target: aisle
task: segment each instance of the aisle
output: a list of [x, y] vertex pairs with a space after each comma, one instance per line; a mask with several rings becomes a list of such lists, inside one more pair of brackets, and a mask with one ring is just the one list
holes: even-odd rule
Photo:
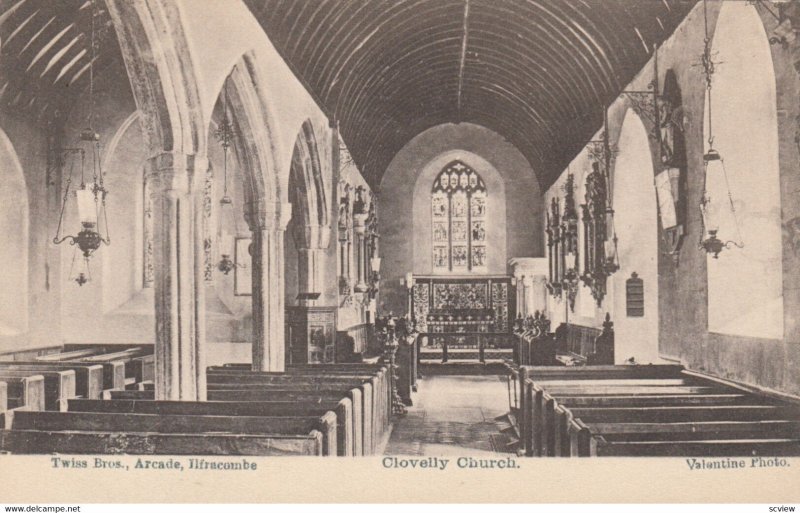
[[505, 424], [505, 416], [508, 412], [508, 398], [505, 376], [484, 375], [459, 376], [455, 375], [428, 376], [419, 382], [419, 392], [414, 395], [415, 406], [409, 408], [407, 414], [396, 421], [385, 452], [388, 455], [411, 455], [416, 456], [485, 453], [496, 454], [503, 451], [505, 438], [499, 431]]

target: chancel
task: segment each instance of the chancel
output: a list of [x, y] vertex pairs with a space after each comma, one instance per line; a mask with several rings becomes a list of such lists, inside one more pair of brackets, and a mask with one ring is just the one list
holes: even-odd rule
[[239, 456], [230, 469], [256, 469], [258, 455], [381, 456], [385, 468], [517, 468], [520, 457], [646, 456], [723, 457], [762, 464], [800, 453], [800, 215], [799, 183], [800, 1], [661, 0], [418, 0], [398, 3], [379, 0], [8, 0], [0, 6], [0, 410], [0, 452], [58, 454], [54, 466], [81, 466], [83, 455], [121, 454], [189, 456], [189, 469], [226, 468], [214, 456]]

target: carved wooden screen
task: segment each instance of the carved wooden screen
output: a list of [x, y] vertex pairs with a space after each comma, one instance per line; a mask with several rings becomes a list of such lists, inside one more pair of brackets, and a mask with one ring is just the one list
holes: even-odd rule
[[474, 170], [462, 162], [457, 160], [447, 165], [435, 179], [432, 189], [431, 203], [432, 211], [432, 259], [434, 272], [459, 271], [485, 271], [487, 267], [487, 234], [486, 230], [487, 208], [487, 191], [483, 180]]

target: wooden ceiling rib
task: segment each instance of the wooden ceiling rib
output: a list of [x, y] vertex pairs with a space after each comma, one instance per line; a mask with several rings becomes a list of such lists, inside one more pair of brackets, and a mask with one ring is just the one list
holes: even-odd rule
[[[91, 57], [91, 2], [87, 0], [22, 0], [10, 2], [0, 0], [0, 39], [3, 43], [0, 49], [0, 77], [7, 81], [0, 95], [0, 106], [49, 118], [63, 118], [76, 101], [77, 97], [87, 89], [89, 78], [88, 70]], [[117, 41], [103, 1], [95, 0], [95, 32], [97, 53], [94, 63], [98, 76], [114, 65], [118, 71], [123, 65]]]
[[421, 131], [444, 122], [469, 121], [497, 131], [525, 154], [543, 185], [549, 185], [602, 123], [602, 111], [649, 58], [653, 47], [667, 38], [698, 0], [244, 0], [275, 45], [325, 109], [339, 120], [341, 133], [359, 167], [372, 185], [377, 185], [395, 153]]
[[[667, 39], [698, 0], [244, 0], [280, 53], [326, 112], [339, 121], [341, 133], [356, 163], [373, 186], [378, 184], [391, 159], [408, 141], [426, 129], [447, 122], [472, 122], [496, 131], [524, 153], [543, 186], [548, 186], [601, 125], [603, 108], [612, 101], [649, 58], [653, 47]], [[91, 2], [87, 0], [0, 0], [0, 107], [27, 108], [40, 115], [64, 114], [88, 85]], [[102, 78], [104, 72], [125, 72], [119, 49], [103, 0], [95, 0], [97, 49], [94, 74]]]

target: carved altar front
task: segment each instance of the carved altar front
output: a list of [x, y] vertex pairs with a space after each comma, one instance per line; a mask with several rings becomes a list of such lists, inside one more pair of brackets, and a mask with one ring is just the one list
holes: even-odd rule
[[448, 360], [448, 347], [451, 359], [460, 351], [464, 352], [459, 358], [484, 360], [484, 351], [504, 348], [508, 343], [515, 312], [515, 293], [510, 276], [452, 277], [415, 276], [412, 292], [412, 309], [418, 331], [424, 336], [425, 353], [432, 353], [431, 358], [437, 358], [441, 352], [443, 362]]

